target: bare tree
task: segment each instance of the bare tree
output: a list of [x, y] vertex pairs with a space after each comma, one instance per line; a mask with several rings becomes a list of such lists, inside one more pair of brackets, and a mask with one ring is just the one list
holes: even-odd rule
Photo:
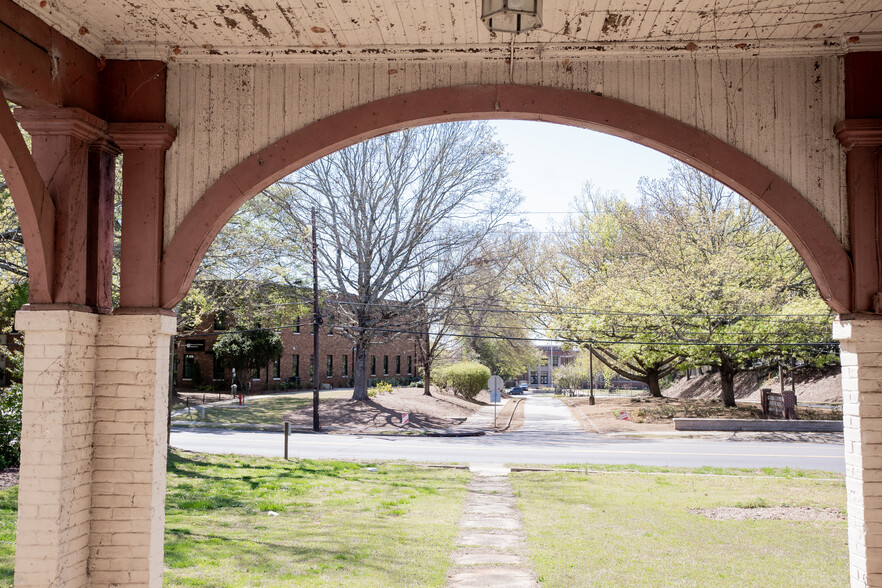
[[502, 145], [494, 140], [492, 128], [484, 122], [455, 122], [410, 129], [366, 141], [316, 161], [266, 191], [274, 203], [274, 213], [282, 223], [300, 227], [309, 224], [310, 207], [316, 207], [319, 271], [325, 286], [340, 293], [335, 313], [340, 331], [350, 336], [356, 348], [354, 371], [354, 400], [367, 400], [367, 360], [370, 344], [416, 318], [431, 322], [425, 311], [456, 282], [472, 263], [483, 239], [501, 226], [520, 201], [520, 196], [507, 187], [506, 160]]

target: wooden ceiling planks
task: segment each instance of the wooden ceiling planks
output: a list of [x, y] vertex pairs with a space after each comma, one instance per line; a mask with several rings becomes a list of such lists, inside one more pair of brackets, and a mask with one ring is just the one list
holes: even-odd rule
[[[270, 59], [337, 60], [405, 58], [418, 59], [454, 55], [481, 57], [493, 48], [496, 58], [503, 57], [511, 36], [489, 33], [480, 21], [480, 0], [450, 0], [446, 2], [383, 0], [368, 3], [351, 0], [250, 0], [246, 3], [220, 4], [203, 0], [155, 0], [148, 5], [116, 0], [67, 0], [40, 6], [40, 0], [14, 0], [96, 55], [125, 59], [160, 57], [169, 61], [254, 61]], [[517, 36], [517, 45], [533, 47], [534, 54], [542, 50], [614, 52], [617, 57], [628, 53], [643, 55], [670, 50], [713, 50], [762, 49], [763, 43], [779, 50], [845, 52], [859, 43], [861, 48], [882, 46], [882, 7], [877, 0], [760, 0], [752, 3], [745, 0], [629, 0], [619, 1], [545, 0], [542, 29]]]

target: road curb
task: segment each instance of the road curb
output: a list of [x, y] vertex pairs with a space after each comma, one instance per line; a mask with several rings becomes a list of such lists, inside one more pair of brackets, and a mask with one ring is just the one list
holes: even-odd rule
[[[406, 430], [392, 432], [379, 430], [355, 431], [348, 429], [333, 427], [325, 427], [317, 432], [309, 428], [292, 428], [289, 432], [301, 434], [305, 433], [314, 434], [354, 435], [369, 436], [388, 436], [392, 437], [411, 436], [444, 437], [463, 437], [482, 436], [487, 433], [482, 430], [448, 431]], [[171, 429], [218, 429], [228, 431], [251, 432], [284, 432], [284, 425], [264, 425], [239, 423], [233, 424], [209, 423], [172, 422]]]
[[763, 432], [816, 432], [833, 433], [843, 432], [843, 421], [815, 420], [766, 420], [730, 419], [681, 418], [673, 418], [675, 430], [682, 431], [740, 431]]

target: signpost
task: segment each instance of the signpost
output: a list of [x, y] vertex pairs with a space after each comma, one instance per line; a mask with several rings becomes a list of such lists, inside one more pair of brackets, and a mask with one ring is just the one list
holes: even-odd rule
[[488, 382], [488, 388], [490, 392], [491, 400], [494, 406], [494, 428], [496, 428], [497, 413], [496, 410], [497, 405], [501, 400], [501, 392], [504, 386], [504, 381], [499, 375], [492, 375]]

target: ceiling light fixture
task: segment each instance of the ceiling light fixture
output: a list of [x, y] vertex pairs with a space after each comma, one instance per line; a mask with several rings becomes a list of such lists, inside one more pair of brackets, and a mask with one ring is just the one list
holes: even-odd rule
[[542, 26], [541, 13], [542, 0], [483, 0], [481, 19], [490, 31], [500, 32], [519, 33], [529, 31]]

